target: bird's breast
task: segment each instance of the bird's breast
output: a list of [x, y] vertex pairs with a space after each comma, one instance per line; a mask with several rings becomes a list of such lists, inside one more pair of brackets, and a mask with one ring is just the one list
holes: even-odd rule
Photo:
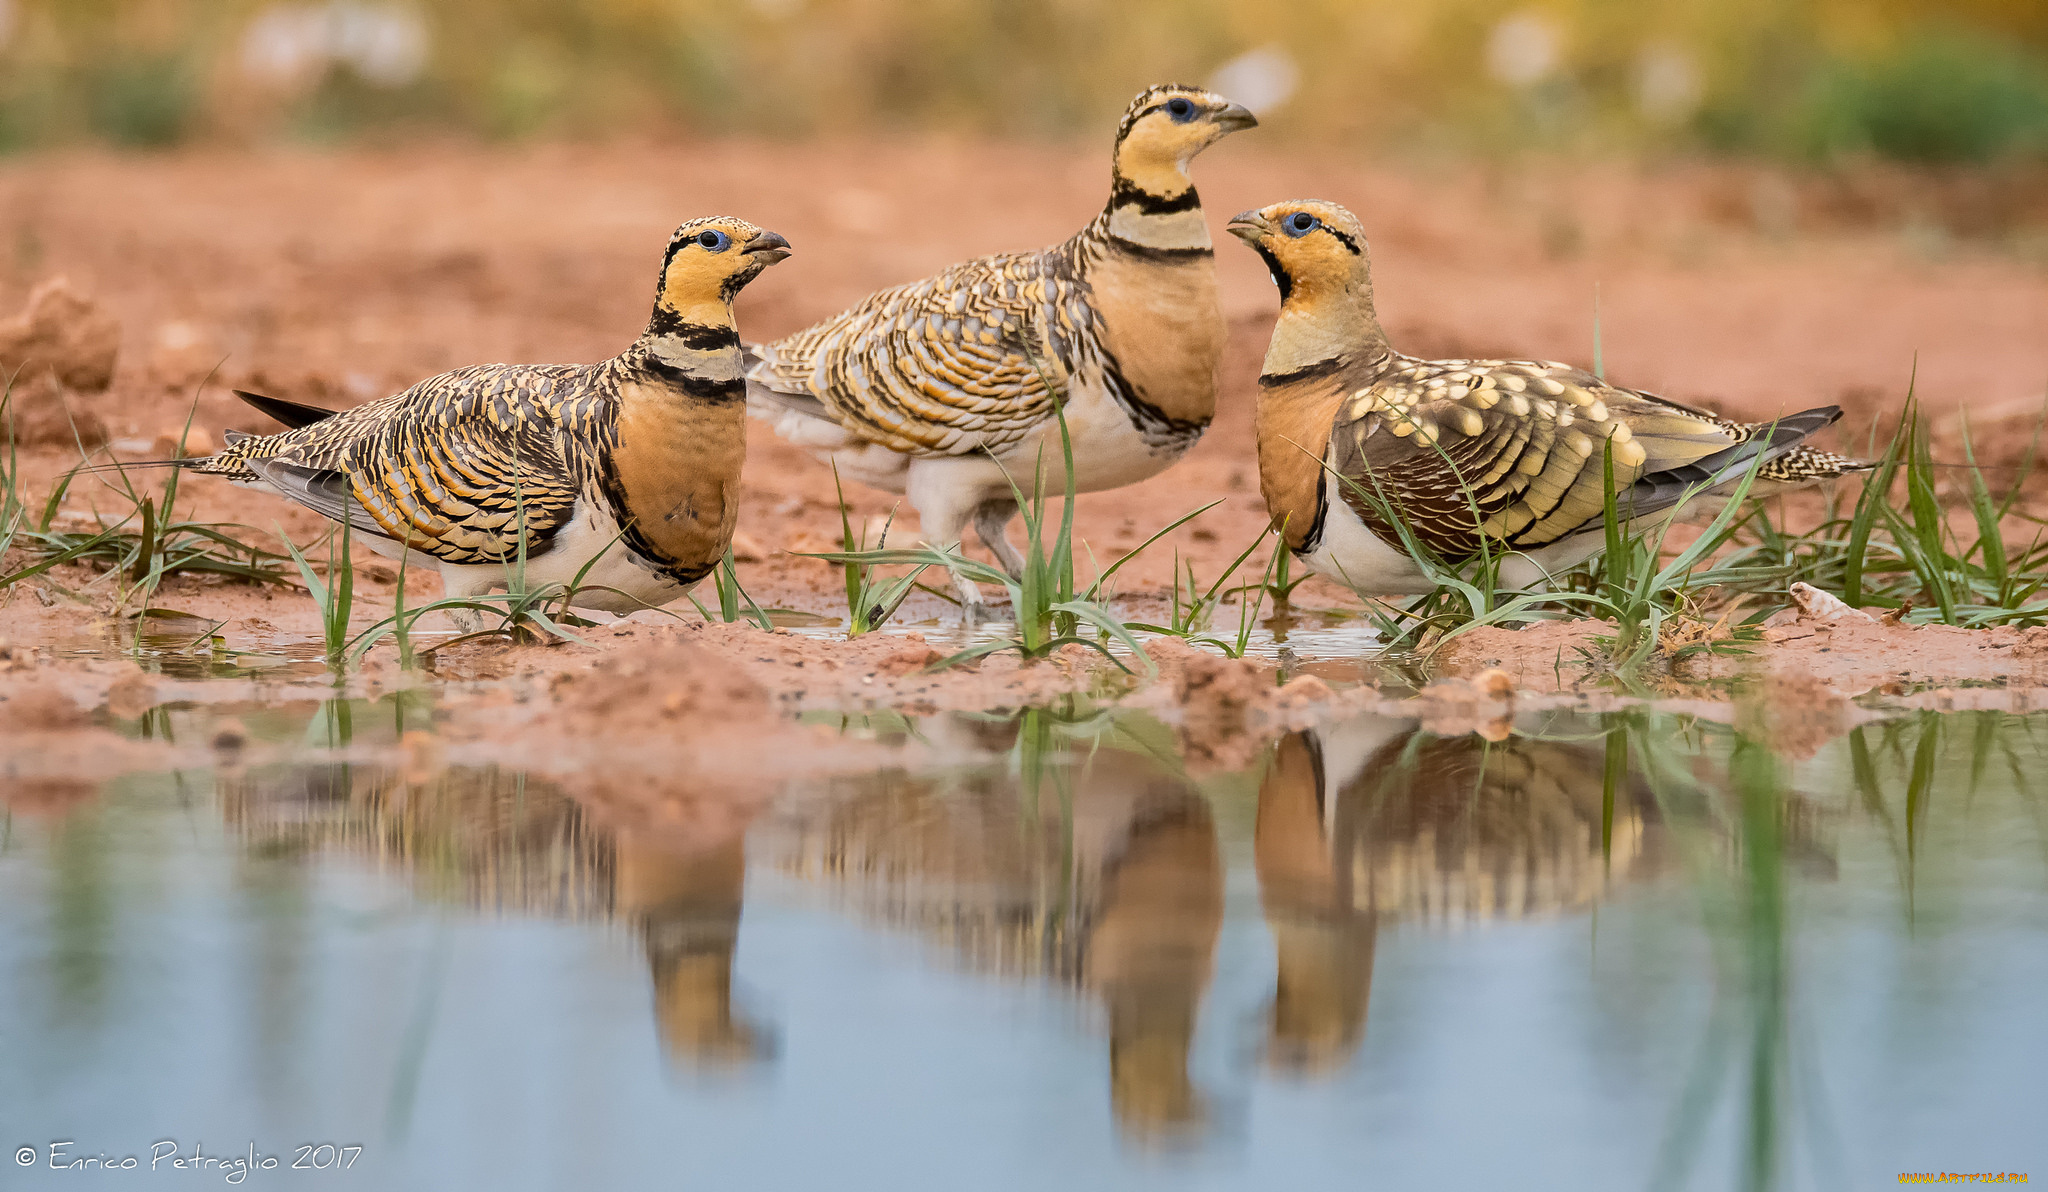
[[706, 403], [662, 386], [632, 384], [622, 387], [616, 444], [610, 455], [606, 489], [631, 546], [661, 565], [686, 571], [708, 566], [721, 557], [736, 524], [739, 481], [745, 454], [745, 411], [743, 403]]
[[1223, 350], [1225, 333], [1212, 259], [1204, 258], [1169, 263], [1113, 256], [1095, 262], [1089, 273], [1101, 344], [1137, 397], [1165, 417], [1181, 423], [1205, 424], [1213, 417], [1216, 403], [1216, 372]]
[[1262, 493], [1274, 526], [1283, 526], [1290, 547], [1299, 551], [1313, 544], [1322, 527], [1325, 499], [1330, 483], [1324, 467], [1342, 389], [1329, 378], [1318, 378], [1312, 381], [1260, 389], [1255, 414], [1255, 435]]

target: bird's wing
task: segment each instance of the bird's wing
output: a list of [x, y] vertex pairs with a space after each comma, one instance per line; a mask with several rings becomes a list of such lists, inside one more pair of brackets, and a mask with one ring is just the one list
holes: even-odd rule
[[598, 453], [615, 433], [612, 407], [591, 384], [591, 370], [575, 366], [478, 366], [429, 379], [400, 394], [283, 434], [239, 441], [222, 454], [240, 456], [237, 466], [322, 515], [406, 544], [448, 562], [470, 564], [508, 563], [516, 556], [523, 524], [528, 556], [544, 554], [591, 479]]
[[1351, 394], [1340, 411], [1332, 440], [1331, 466], [1343, 477], [1342, 496], [1368, 526], [1392, 542], [1398, 534], [1387, 514], [1396, 510], [1419, 539], [1448, 558], [1462, 558], [1478, 551], [1478, 532], [1513, 549], [1539, 548], [1600, 523], [1606, 496], [1605, 457], [1611, 444], [1617, 512], [1629, 519], [1671, 508], [1691, 493], [1737, 481], [1759, 453], [1773, 460], [1840, 415], [1831, 408], [1803, 412], [1772, 424], [1739, 424], [1650, 395], [1607, 385], [1590, 374], [1558, 363], [1522, 361], [1419, 361], [1400, 359], [1373, 384]]
[[747, 375], [757, 401], [798, 407], [801, 413], [832, 418], [855, 436], [907, 454], [932, 456], [1003, 450], [1053, 414], [1052, 390], [1066, 383], [1067, 343], [1088, 318], [1082, 287], [1062, 274], [1048, 254], [1015, 254], [966, 262], [930, 279], [877, 293], [854, 308], [794, 335], [750, 349], [756, 360]]

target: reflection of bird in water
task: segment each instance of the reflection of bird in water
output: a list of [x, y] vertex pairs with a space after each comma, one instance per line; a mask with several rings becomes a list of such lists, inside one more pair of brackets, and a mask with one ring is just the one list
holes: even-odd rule
[[1066, 772], [1047, 779], [1034, 797], [993, 765], [939, 779], [884, 772], [865, 778], [817, 822], [801, 825], [786, 864], [802, 873], [848, 882], [861, 904], [881, 917], [943, 941], [975, 967], [1084, 989], [1104, 1007], [1108, 1019], [1111, 1099], [1120, 1124], [1134, 1139], [1169, 1141], [1198, 1133], [1206, 1120], [1202, 1100], [1188, 1073], [1189, 1050], [1222, 919], [1224, 873], [1209, 806], [1196, 789], [1136, 754], [1104, 748]]
[[1188, 1057], [1202, 995], [1210, 976], [1223, 907], [1223, 873], [1213, 825], [1206, 804], [1190, 791], [1183, 798], [1133, 826], [1122, 855], [1105, 878], [1098, 917], [1081, 950], [1081, 980], [1103, 1003], [1109, 1016], [1112, 1101], [1120, 1122], [1134, 1133], [1154, 1137], [1200, 1128], [1203, 1118], [1201, 1099], [1188, 1075]]
[[732, 969], [740, 922], [745, 870], [744, 843], [738, 839], [692, 856], [623, 838], [616, 842], [616, 910], [641, 920], [653, 979], [657, 1029], [673, 1061], [703, 1067], [731, 1066], [769, 1057], [774, 1049], [770, 1035], [733, 1010]]
[[1266, 1057], [1273, 1067], [1300, 1072], [1323, 1069], [1347, 1059], [1362, 1035], [1370, 986], [1376, 928], [1370, 901], [1360, 908], [1351, 888], [1352, 869], [1346, 861], [1357, 840], [1357, 800], [1345, 798], [1346, 790], [1335, 791], [1333, 815], [1325, 818], [1326, 780], [1315, 733], [1301, 731], [1282, 740], [1260, 790], [1255, 825], [1255, 860], [1267, 923], [1274, 938], [1278, 967]]
[[426, 781], [410, 781], [401, 767], [345, 762], [255, 766], [224, 779], [220, 786], [222, 815], [250, 847], [266, 851], [330, 848], [357, 855], [371, 864], [410, 873], [424, 895], [490, 910], [574, 920], [602, 919], [612, 914], [612, 853], [608, 833], [592, 824], [581, 806], [554, 784], [494, 766], [451, 766], [433, 773]]
[[227, 819], [256, 847], [340, 847], [377, 861], [418, 869], [430, 887], [472, 906], [575, 919], [629, 917], [641, 925], [652, 971], [657, 1027], [665, 1047], [676, 1061], [715, 1068], [767, 1057], [772, 1053], [772, 1036], [734, 1010], [730, 979], [741, 911], [745, 860], [740, 840], [694, 854], [594, 828], [580, 805], [555, 785], [497, 768], [449, 767], [426, 782], [409, 782], [395, 769], [341, 762], [246, 771], [222, 786]]
[[1333, 1070], [1349, 1059], [1364, 1035], [1378, 922], [1397, 919], [1462, 920], [1568, 911], [1596, 902], [1614, 880], [1651, 867], [1655, 807], [1641, 784], [1624, 780], [1614, 792], [1611, 840], [1603, 849], [1604, 749], [1600, 744], [1517, 737], [1494, 744], [1475, 736], [1436, 737], [1397, 721], [1369, 717], [1284, 738], [1260, 790], [1254, 851], [1265, 912], [1279, 961], [1266, 1059], [1276, 1068], [1300, 1072]]

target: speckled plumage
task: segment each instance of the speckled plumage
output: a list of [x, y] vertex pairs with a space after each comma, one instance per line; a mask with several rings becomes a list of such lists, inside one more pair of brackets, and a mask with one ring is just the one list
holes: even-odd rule
[[592, 591], [579, 605], [629, 608], [673, 597], [715, 567], [733, 531], [738, 474], [744, 457], [744, 382], [729, 302], [740, 286], [787, 253], [787, 241], [738, 219], [694, 220], [677, 230], [664, 257], [654, 312], [643, 335], [617, 357], [589, 365], [477, 365], [431, 377], [397, 394], [337, 414], [252, 395], [251, 403], [297, 426], [269, 436], [230, 434], [227, 449], [190, 464], [195, 470], [273, 489], [335, 520], [345, 519], [376, 548], [440, 566], [451, 594], [476, 594], [505, 579], [524, 535], [528, 582], [566, 582], [596, 556], [610, 560], [588, 582], [617, 592]]
[[[1834, 406], [1803, 411], [1769, 423], [1740, 423], [1649, 394], [1608, 385], [1586, 371], [1548, 360], [1418, 360], [1393, 352], [1375, 315], [1363, 234], [1352, 214], [1333, 203], [1289, 201], [1235, 217], [1230, 228], [1265, 258], [1282, 290], [1283, 306], [1261, 380], [1257, 422], [1262, 486], [1276, 524], [1284, 524], [1290, 547], [1314, 565], [1318, 555], [1351, 554], [1354, 567], [1333, 556], [1322, 561], [1360, 590], [1406, 591], [1421, 579], [1400, 550], [1394, 510], [1418, 540], [1448, 559], [1477, 554], [1483, 539], [1533, 561], [1539, 580], [1597, 548], [1603, 526], [1610, 453], [1618, 512], [1634, 521], [1665, 512], [1689, 498], [1722, 496], [1757, 467], [1751, 495], [1763, 495], [1864, 467], [1803, 442], [1840, 417]], [[1341, 532], [1353, 545], [1339, 548], [1328, 540], [1336, 508], [1348, 514]]]
[[[749, 378], [783, 393], [799, 387], [820, 401], [837, 423], [864, 441], [910, 456], [945, 456], [987, 452], [1002, 456], [1054, 417], [1052, 390], [1091, 365], [1116, 374], [1120, 367], [1103, 349], [1100, 322], [1086, 278], [1102, 257], [1120, 251], [1102, 232], [1099, 219], [1074, 239], [1048, 250], [983, 258], [957, 265], [931, 278], [877, 293], [833, 319], [761, 348]], [[1163, 450], [1184, 449], [1206, 428], [1207, 416], [1179, 419], [1151, 404], [1120, 377], [1112, 383], [1140, 434]]]
[[1171, 465], [1197, 440], [1212, 418], [1224, 330], [1215, 291], [1212, 247], [1185, 163], [1214, 140], [1255, 123], [1243, 108], [1196, 88], [1166, 84], [1134, 99], [1118, 128], [1109, 202], [1098, 216], [1070, 240], [1045, 250], [978, 258], [919, 281], [879, 292], [839, 315], [780, 340], [751, 348], [750, 406], [786, 437], [831, 459], [848, 476], [910, 495], [930, 542], [953, 543], [971, 518], [1007, 566], [1016, 559], [1000, 532], [1013, 511], [1012, 478], [1029, 494], [1042, 455], [1048, 484], [1063, 483], [1054, 394], [1063, 399], [1075, 447], [1075, 481], [1083, 491], [1129, 484]]
[[301, 501], [338, 520], [345, 502], [355, 528], [403, 542], [439, 560], [463, 564], [500, 563], [517, 549], [518, 511], [523, 502], [530, 555], [543, 555], [579, 496], [602, 487], [604, 458], [617, 441], [616, 413], [618, 382], [631, 366], [614, 360], [592, 365], [479, 365], [428, 378], [398, 394], [281, 433], [264, 436], [231, 435], [231, 445], [195, 470], [250, 483], [263, 482], [276, 464], [327, 475]]

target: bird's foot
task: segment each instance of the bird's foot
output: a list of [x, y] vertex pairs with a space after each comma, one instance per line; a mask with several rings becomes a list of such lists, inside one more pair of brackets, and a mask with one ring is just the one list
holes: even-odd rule
[[965, 627], [974, 628], [1008, 619], [1007, 609], [999, 609], [992, 607], [987, 601], [978, 600], [962, 604], [962, 623]]

